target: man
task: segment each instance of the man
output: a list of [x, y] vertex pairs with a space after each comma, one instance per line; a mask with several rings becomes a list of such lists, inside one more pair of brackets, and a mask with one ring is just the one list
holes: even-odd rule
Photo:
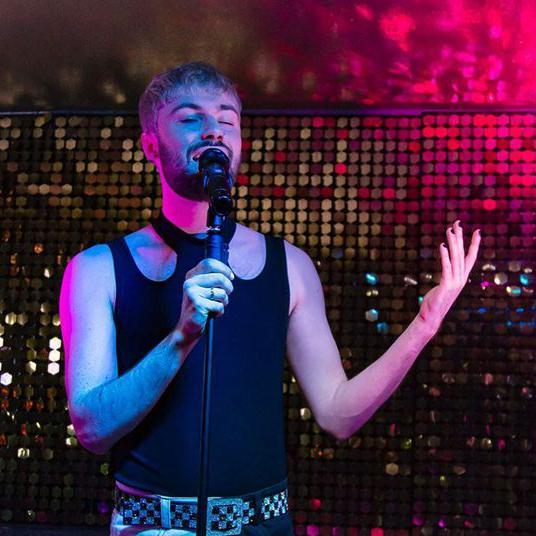
[[106, 244], [98, 244], [76, 255], [66, 267], [60, 297], [61, 323], [66, 355], [66, 386], [71, 417], [80, 443], [95, 454], [112, 450], [113, 470], [118, 492], [111, 527], [112, 534], [161, 534], [192, 534], [196, 523], [193, 506], [198, 488], [200, 398], [203, 348], [199, 343], [209, 312], [217, 315], [210, 449], [209, 497], [242, 498], [240, 526], [243, 534], [292, 534], [287, 500], [281, 383], [285, 347], [294, 374], [320, 427], [337, 438], [347, 438], [362, 426], [396, 389], [427, 342], [432, 338], [466, 282], [477, 256], [481, 236], [475, 231], [466, 257], [459, 220], [447, 232], [447, 243], [441, 246], [442, 282], [425, 295], [417, 316], [383, 356], [350, 380], [346, 376], [326, 318], [323, 291], [314, 264], [306, 253], [283, 240], [264, 235], [229, 220], [223, 233], [229, 241], [229, 266], [214, 259], [202, 260], [208, 203], [199, 174], [198, 157], [209, 147], [217, 147], [229, 157], [232, 176], [238, 171], [241, 148], [240, 124], [241, 102], [232, 83], [212, 67], [195, 61], [164, 73], [153, 79], [140, 99], [141, 141], [146, 158], [153, 162], [162, 180], [162, 210], [158, 222]]

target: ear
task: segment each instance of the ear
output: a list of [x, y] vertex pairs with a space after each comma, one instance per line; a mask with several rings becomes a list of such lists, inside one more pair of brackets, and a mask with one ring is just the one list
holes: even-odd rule
[[156, 135], [153, 133], [142, 132], [140, 139], [143, 151], [147, 159], [155, 164], [159, 157], [158, 144]]

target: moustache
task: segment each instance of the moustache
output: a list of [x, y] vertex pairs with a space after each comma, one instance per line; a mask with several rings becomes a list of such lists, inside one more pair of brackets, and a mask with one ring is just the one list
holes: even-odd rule
[[[206, 148], [222, 148], [222, 147], [226, 149], [228, 154], [229, 160], [232, 161], [233, 156], [233, 152], [231, 148], [222, 142], [203, 141], [196, 144], [191, 147], [188, 151], [188, 158], [190, 159], [192, 154], [201, 149]], [[197, 155], [196, 160], [200, 157]]]

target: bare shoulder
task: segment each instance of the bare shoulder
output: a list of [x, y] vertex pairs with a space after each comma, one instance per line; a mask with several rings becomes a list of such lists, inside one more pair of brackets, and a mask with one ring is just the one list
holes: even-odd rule
[[103, 243], [104, 244], [97, 244], [79, 252], [71, 259], [70, 263], [74, 266], [82, 268], [100, 277], [110, 275], [110, 267], [113, 271], [113, 258], [109, 246]]
[[104, 290], [112, 306], [115, 302], [115, 283], [113, 257], [110, 248], [105, 243], [94, 245], [76, 254], [69, 262], [65, 272], [65, 277], [71, 281], [75, 281], [77, 285], [81, 284], [98, 286], [101, 290]]
[[313, 261], [307, 253], [298, 247], [292, 244], [285, 239], [284, 241], [285, 245], [285, 250], [287, 258], [292, 264], [295, 267], [310, 270], [311, 268], [315, 269]]
[[284, 240], [287, 263], [287, 268], [289, 281], [291, 302], [291, 313], [302, 300], [307, 294], [306, 289], [316, 289], [321, 287], [319, 277], [313, 261], [309, 255], [304, 251], [286, 240]]
[[313, 277], [318, 277], [315, 265], [312, 259], [305, 251], [285, 240], [284, 240], [287, 263], [289, 270], [289, 272], [292, 271], [292, 275], [295, 276], [296, 282], [301, 284], [306, 283]]

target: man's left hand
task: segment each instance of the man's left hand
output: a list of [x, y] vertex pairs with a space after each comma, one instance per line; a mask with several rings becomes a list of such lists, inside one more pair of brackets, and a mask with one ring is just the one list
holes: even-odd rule
[[466, 284], [469, 275], [476, 261], [481, 238], [479, 230], [474, 231], [467, 255], [465, 255], [462, 229], [458, 219], [452, 227], [447, 228], [448, 249], [444, 244], [439, 245], [442, 268], [440, 284], [431, 289], [424, 297], [419, 312], [419, 316], [428, 328], [435, 333], [439, 328], [444, 318], [454, 302]]

